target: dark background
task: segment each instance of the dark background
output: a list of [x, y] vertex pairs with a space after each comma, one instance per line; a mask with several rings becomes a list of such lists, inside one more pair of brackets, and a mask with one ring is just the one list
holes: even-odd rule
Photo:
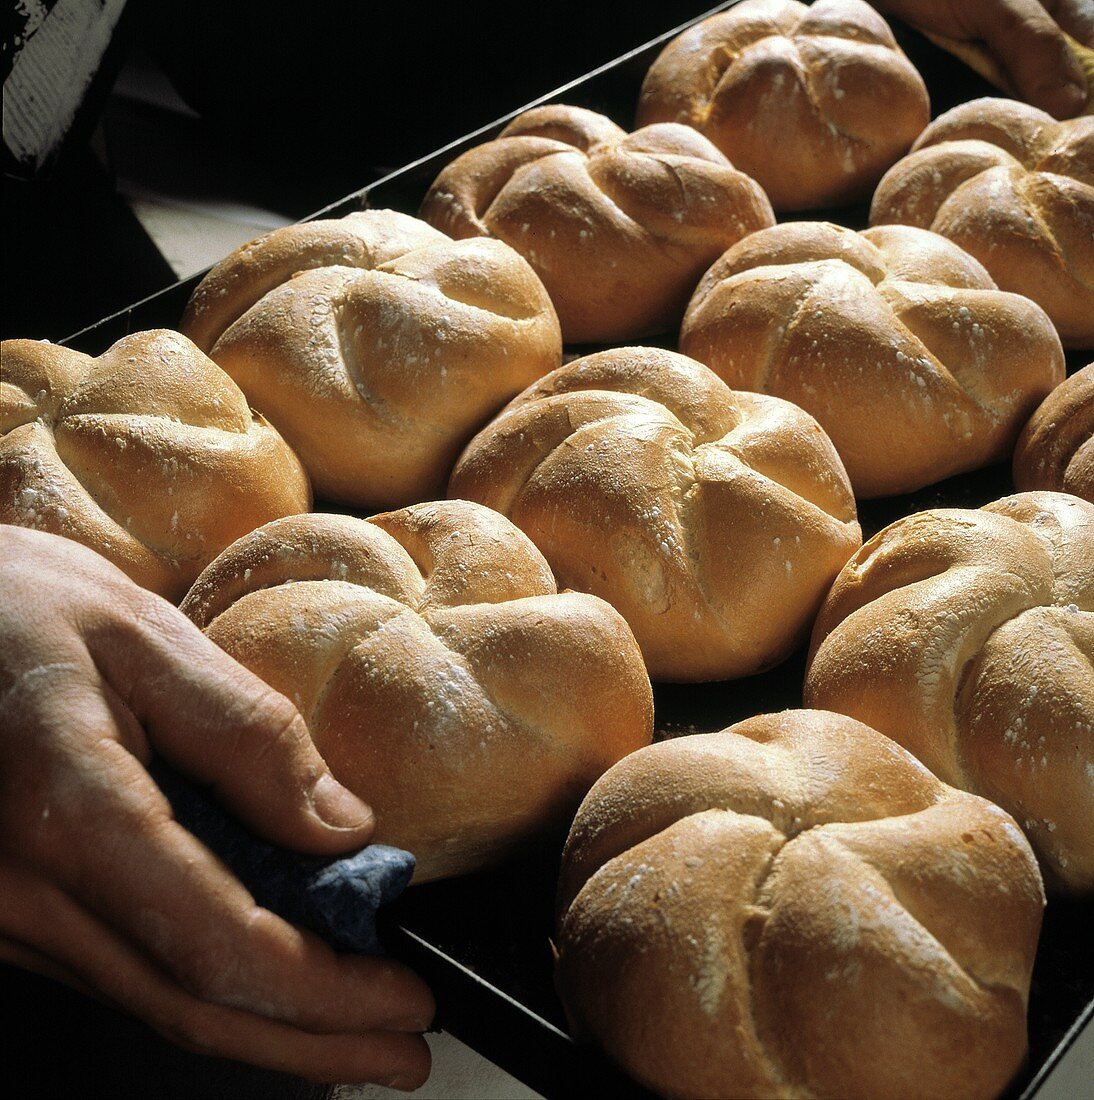
[[[172, 271], [116, 189], [119, 170], [190, 193], [227, 195], [298, 220], [397, 167], [429, 152], [712, 7], [713, 0], [664, 0], [653, 5], [557, 0], [544, 4], [374, 3], [363, 0], [315, 0], [293, 4], [252, 0], [130, 0], [86, 105], [55, 164], [42, 177], [27, 181], [4, 177], [5, 288], [0, 336], [60, 339], [176, 280]], [[171, 114], [109, 95], [114, 76], [135, 58], [164, 72], [197, 117]], [[629, 129], [631, 117], [615, 119]]]

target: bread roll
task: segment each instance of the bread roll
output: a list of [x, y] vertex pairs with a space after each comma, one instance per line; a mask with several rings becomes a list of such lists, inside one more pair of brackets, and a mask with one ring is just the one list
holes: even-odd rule
[[1043, 489], [1067, 492], [1094, 504], [1094, 362], [1079, 371], [1053, 390], [1032, 416], [1020, 436], [1013, 459], [1013, 474], [1016, 487], [1023, 491]]
[[979, 510], [941, 509], [919, 513], [896, 522], [868, 541], [840, 574], [817, 619], [805, 689], [806, 704], [835, 710], [862, 720], [904, 745], [945, 781], [993, 799], [1022, 823], [1039, 857], [1050, 887], [1077, 892], [1094, 891], [1094, 560], [1094, 506], [1066, 494], [1039, 492], [1011, 496]]
[[620, 610], [634, 631], [653, 679], [694, 681], [746, 676], [783, 660], [803, 636], [832, 579], [862, 539], [849, 484], [831, 443], [811, 417], [787, 402], [761, 395], [732, 392], [701, 364], [659, 349], [627, 348], [587, 356], [559, 369], [519, 396], [470, 443], [453, 472], [448, 495], [479, 501], [508, 515], [542, 550], [562, 585], [602, 596]]
[[195, 290], [182, 325], [237, 382], [255, 406], [263, 410], [300, 454], [319, 496], [368, 508], [395, 506], [440, 495], [457, 454], [471, 435], [514, 394], [562, 362], [558, 321], [544, 289], [525, 260], [497, 241], [454, 242], [416, 219], [390, 211], [365, 211], [332, 221], [320, 221], [279, 229], [241, 248], [215, 267]]
[[849, 204], [865, 198], [883, 174], [909, 147], [930, 120], [928, 93], [921, 77], [902, 52], [884, 19], [863, 0], [818, 0], [810, 6], [790, 0], [748, 0], [695, 25], [668, 44], [651, 67], [642, 86], [637, 115], [638, 125], [675, 122], [694, 126], [763, 187], [776, 211], [811, 209]]
[[333, 774], [371, 805], [377, 816], [375, 840], [409, 849], [417, 858], [416, 882], [467, 872], [497, 861], [538, 830], [565, 820], [593, 781], [612, 763], [651, 740], [652, 695], [637, 646], [624, 620], [602, 600], [557, 589], [547, 564], [528, 539], [498, 514], [464, 501], [417, 505], [365, 521], [337, 515], [306, 515], [269, 524], [233, 545], [203, 572], [181, 607], [216, 643], [296, 703]]
[[945, 786], [891, 740], [844, 716], [815, 711], [791, 711], [751, 718], [723, 732], [663, 742], [631, 755], [602, 777], [583, 801], [567, 842], [560, 887], [557, 984], [575, 1031], [600, 1041], [610, 1056], [644, 1085], [667, 1097], [994, 1098], [1020, 1066], [1027, 1046], [1025, 1014], [1044, 897], [1033, 853], [1010, 817], [988, 801]]
[[675, 328], [698, 277], [721, 252], [749, 232], [775, 223], [772, 210], [760, 187], [693, 129], [677, 125], [652, 126], [627, 134], [604, 116], [579, 108], [557, 105], [532, 109], [512, 120], [497, 139], [464, 153], [440, 173], [426, 197], [420, 213], [431, 224], [457, 238], [494, 237], [506, 242], [528, 259], [544, 283], [557, 309], [565, 342], [625, 342]]
[[0, 389], [0, 521], [64, 535], [102, 554], [141, 585], [177, 602], [203, 567], [234, 540], [274, 518], [306, 511], [312, 506], [308, 480], [297, 457], [269, 423], [251, 409], [233, 381], [187, 339], [175, 332], [160, 330], [128, 335], [96, 358], [47, 342], [15, 340], [3, 341]]
[[1047, 113], [1015, 100], [983, 98], [956, 107], [937, 118], [916, 141], [912, 152], [885, 174], [874, 196], [870, 215], [871, 225], [901, 223], [931, 229], [951, 239], [981, 261], [1001, 289], [1027, 295], [1046, 310], [1066, 347], [1094, 347], [1094, 117], [1057, 121]]
[[981, 264], [937, 234], [902, 226], [879, 227], [859, 233], [826, 223], [797, 222], [754, 234], [727, 252], [703, 278], [689, 306], [681, 332], [680, 350], [711, 367], [733, 388], [764, 391], [794, 402], [816, 417], [837, 448], [859, 498], [902, 493], [1009, 456], [1021, 427], [1040, 400], [1064, 378], [1064, 354], [1049, 318], [1030, 300], [998, 290]]

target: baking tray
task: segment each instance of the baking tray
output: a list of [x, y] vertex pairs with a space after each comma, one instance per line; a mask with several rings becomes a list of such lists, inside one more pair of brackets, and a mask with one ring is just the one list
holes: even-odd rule
[[[553, 1099], [593, 1090], [603, 1096], [634, 1097], [650, 1096], [593, 1049], [578, 1045], [569, 1037], [562, 1009], [553, 991], [550, 939], [560, 849], [563, 835], [548, 837], [499, 869], [412, 888], [384, 918], [386, 940], [393, 954], [415, 967], [437, 992], [439, 1025], [533, 1088]], [[1052, 1069], [1094, 1014], [1094, 902], [1054, 898], [1047, 908], [1033, 974], [1029, 1011], [1030, 1059], [1004, 1095], [1012, 1100], [1035, 1097]], [[496, 135], [511, 117], [537, 103], [562, 102], [598, 110], [630, 129], [642, 78], [658, 51], [683, 25], [312, 215], [335, 218], [366, 206], [414, 213], [439, 170], [461, 152]], [[720, 729], [752, 714], [800, 706], [805, 656], [803, 649], [777, 668], [745, 680], [703, 685], [654, 685], [658, 738]], [[865, 538], [902, 515], [934, 506], [979, 506], [1014, 491], [1008, 466], [1001, 465], [951, 479], [913, 494], [859, 504]], [[63, 342], [95, 355], [129, 332], [176, 325], [199, 276], [194, 276], [78, 332]], [[914, 32], [896, 26], [897, 38], [928, 84], [934, 115], [970, 98], [998, 93], [970, 70]], [[806, 214], [860, 229], [866, 226], [866, 206]], [[1069, 372], [1082, 366], [1090, 353], [1069, 353]], [[730, 0], [684, 25], [734, 5]], [[672, 347], [672, 336], [653, 342]], [[566, 349], [581, 354], [592, 348]]]

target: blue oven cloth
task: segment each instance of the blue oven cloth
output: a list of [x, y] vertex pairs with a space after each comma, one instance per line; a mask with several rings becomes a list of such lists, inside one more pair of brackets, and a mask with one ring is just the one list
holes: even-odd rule
[[377, 911], [400, 895], [409, 882], [416, 864], [413, 855], [400, 849], [380, 844], [369, 845], [352, 855], [335, 859], [298, 854], [278, 847], [258, 837], [231, 816], [203, 789], [157, 758], [148, 769], [171, 805], [176, 819], [224, 862], [260, 904], [293, 924], [315, 932], [336, 950], [369, 955], [385, 954], [377, 933]]

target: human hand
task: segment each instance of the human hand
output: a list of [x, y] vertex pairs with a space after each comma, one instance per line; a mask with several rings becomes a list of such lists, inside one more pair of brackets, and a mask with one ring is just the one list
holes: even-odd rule
[[170, 807], [144, 768], [154, 752], [213, 791], [228, 808], [266, 838], [304, 853], [335, 854], [363, 846], [372, 832], [372, 811], [331, 777], [294, 706], [217, 648], [171, 604], [132, 583], [109, 562], [74, 542], [28, 529], [0, 527], [0, 958], [58, 978], [131, 1011], [186, 1048], [327, 1081], [376, 1081], [408, 1090], [425, 1082], [431, 1058], [421, 1033], [433, 1019], [433, 999], [422, 981], [393, 960], [337, 955], [320, 940], [259, 907], [221, 862], [172, 818]]
[[1065, 31], [1082, 44], [1094, 48], [1094, 0], [870, 0], [880, 10], [922, 31], [964, 41], [981, 40], [998, 60], [1023, 100], [1060, 118], [1072, 117], [1081, 110], [1087, 100], [1086, 78], [1061, 32]]

